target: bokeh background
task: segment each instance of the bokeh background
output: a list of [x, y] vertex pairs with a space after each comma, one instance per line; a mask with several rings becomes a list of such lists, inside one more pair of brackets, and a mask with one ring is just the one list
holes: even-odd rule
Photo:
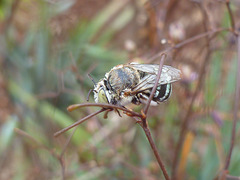
[[[237, 30], [240, 26], [240, 2], [236, 0], [231, 1], [230, 6], [233, 16], [229, 13], [225, 1], [197, 0], [100, 0], [0, 0], [0, 152], [0, 179], [4, 180], [13, 179], [36, 180], [49, 179], [147, 179], [151, 180], [164, 179], [147, 140], [141, 127], [133, 120], [124, 114], [120, 117], [115, 112], [110, 112], [105, 120], [102, 114], [92, 118], [78, 126], [74, 134], [72, 129], [57, 138], [53, 136], [55, 132], [94, 112], [100, 108], [88, 107], [69, 113], [66, 109], [70, 104], [85, 103], [89, 89], [93, 88], [93, 84], [86, 74], [90, 73], [95, 80], [101, 79], [113, 66], [134, 61], [142, 63], [159, 63], [159, 58], [152, 59], [168, 48], [175, 47], [168, 51], [165, 63], [181, 70], [183, 75], [181, 81], [174, 83], [172, 96], [169, 101], [150, 108], [148, 121], [153, 137], [163, 162], [171, 176], [172, 167], [177, 166], [178, 179], [204, 180], [217, 178], [222, 172], [230, 146], [232, 128], [237, 68], [237, 43], [235, 35], [225, 28], [231, 28], [231, 23], [233, 19]], [[237, 136], [228, 173], [233, 176], [240, 176], [239, 129], [237, 127]], [[179, 159], [178, 165], [173, 165], [176, 146], [179, 141], [179, 137], [182, 127], [187, 129], [181, 151], [177, 152]], [[213, 32], [194, 41], [178, 47], [174, 45], [207, 32]], [[130, 105], [128, 107], [140, 113], [142, 106], [138, 107]], [[183, 127], [183, 122], [188, 119], [187, 127]], [[89, 101], [94, 102], [92, 93]]]

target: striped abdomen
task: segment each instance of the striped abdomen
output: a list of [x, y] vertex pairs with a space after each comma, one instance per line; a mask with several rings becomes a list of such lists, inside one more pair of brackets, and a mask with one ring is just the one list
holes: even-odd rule
[[[158, 86], [154, 95], [152, 101], [156, 102], [158, 104], [160, 102], [166, 101], [170, 96], [172, 91], [172, 87], [171, 83], [167, 83], [169, 84], [165, 84]], [[148, 101], [149, 98], [152, 90], [152, 88], [150, 89], [148, 89], [137, 94], [135, 98], [133, 99], [132, 103], [137, 104]]]

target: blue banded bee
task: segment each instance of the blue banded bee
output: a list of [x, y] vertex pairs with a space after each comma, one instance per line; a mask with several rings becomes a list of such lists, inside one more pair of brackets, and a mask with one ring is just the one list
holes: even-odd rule
[[[158, 71], [159, 65], [155, 64], [147, 64], [129, 63], [131, 64], [119, 65], [112, 68], [109, 72], [105, 74], [105, 77], [95, 84], [93, 92], [94, 92], [94, 98], [96, 103], [106, 103], [120, 106], [124, 106], [131, 103], [138, 105], [142, 103], [146, 103], [151, 93], [153, 87], [155, 83]], [[163, 65], [162, 72], [160, 78], [159, 83], [150, 105], [156, 105], [166, 100], [170, 97], [172, 89], [172, 83], [180, 79], [180, 70], [179, 70], [170, 66]]]

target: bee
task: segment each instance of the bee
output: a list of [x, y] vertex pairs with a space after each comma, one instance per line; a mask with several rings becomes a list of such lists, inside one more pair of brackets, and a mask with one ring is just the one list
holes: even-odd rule
[[[136, 105], [145, 104], [147, 103], [156, 80], [158, 72], [159, 65], [155, 64], [146, 64], [131, 63], [127, 64], [114, 66], [110, 71], [106, 73], [104, 78], [99, 80], [99, 82], [94, 85], [94, 99], [96, 103], [104, 103], [116, 105], [124, 107], [126, 105], [132, 103]], [[180, 79], [180, 70], [167, 65], [163, 65], [161, 75], [158, 84], [157, 88], [151, 101], [150, 105], [157, 105], [161, 102], [166, 101], [170, 97], [172, 90], [172, 83]]]

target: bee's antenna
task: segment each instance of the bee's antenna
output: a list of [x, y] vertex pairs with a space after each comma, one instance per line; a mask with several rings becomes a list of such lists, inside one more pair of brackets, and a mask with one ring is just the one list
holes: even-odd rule
[[90, 89], [88, 93], [87, 98], [86, 100], [89, 101], [89, 98], [90, 94], [93, 90], [94, 89]]
[[88, 74], [88, 77], [91, 79], [95, 86], [96, 86], [96, 83], [90, 74]]

